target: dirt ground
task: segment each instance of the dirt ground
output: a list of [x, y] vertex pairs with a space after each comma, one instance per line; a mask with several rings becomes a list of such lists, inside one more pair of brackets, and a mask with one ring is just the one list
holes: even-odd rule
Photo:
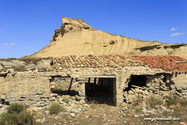
[[[144, 116], [139, 115], [143, 113], [139, 112], [135, 112], [133, 113], [128, 111], [121, 113], [117, 113], [117, 111], [121, 111], [122, 107], [116, 107], [105, 104], [89, 104], [90, 108], [86, 111], [80, 114], [77, 114], [73, 117], [70, 116], [69, 113], [54, 114], [46, 115], [45, 116], [43, 112], [37, 112], [36, 115], [38, 120], [40, 120], [41, 124], [44, 125], [113, 125], [111, 124], [120, 125], [135, 125], [139, 124], [146, 125], [161, 125], [170, 124], [177, 125], [181, 122], [187, 123], [187, 109], [182, 111], [166, 112], [159, 114], [153, 115], [145, 113]], [[176, 118], [179, 120], [159, 120], [155, 121], [153, 118]], [[145, 120], [145, 118], [152, 118], [151, 120]]]

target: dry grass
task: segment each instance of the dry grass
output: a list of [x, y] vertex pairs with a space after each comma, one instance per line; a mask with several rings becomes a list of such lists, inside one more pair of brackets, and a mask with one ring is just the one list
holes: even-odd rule
[[131, 108], [136, 110], [136, 112], [140, 112], [142, 110], [142, 106], [141, 106], [143, 99], [143, 98], [139, 96], [138, 95], [132, 104], [132, 107]]
[[90, 108], [95, 109], [96, 109], [96, 108], [98, 104], [99, 103], [95, 100], [90, 100], [86, 99], [86, 103], [89, 104]]
[[181, 104], [179, 103], [175, 104], [173, 104], [169, 107], [177, 111], [181, 109]]
[[33, 58], [27, 57], [24, 57], [20, 58], [17, 60], [24, 61], [26, 64], [27, 65], [31, 63], [35, 64], [36, 66], [38, 61], [50, 59], [50, 60], [54, 59], [52, 57], [44, 58]]
[[133, 103], [132, 102], [132, 106], [138, 106], [142, 103], [143, 99], [141, 96], [137, 96]]
[[16, 58], [12, 57], [10, 58], [0, 58], [0, 61], [8, 61], [15, 60], [19, 60]]
[[140, 112], [142, 110], [142, 106], [138, 105], [133, 108], [137, 111], [135, 112]]
[[186, 109], [187, 105], [187, 98], [181, 98], [177, 96], [167, 96], [166, 99], [167, 99], [166, 104], [167, 106], [177, 111], [180, 110]]
[[21, 71], [22, 72], [27, 70], [23, 67], [14, 67], [14, 71]]
[[156, 105], [162, 105], [163, 104], [162, 100], [159, 99], [152, 95], [150, 96], [145, 100], [147, 105], [147, 108], [155, 108]]

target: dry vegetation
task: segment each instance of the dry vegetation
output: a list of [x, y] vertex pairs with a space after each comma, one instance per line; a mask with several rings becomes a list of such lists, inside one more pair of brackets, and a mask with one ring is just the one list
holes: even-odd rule
[[27, 66], [29, 64], [32, 63], [36, 65], [38, 61], [50, 59], [50, 60], [54, 59], [52, 57], [42, 58], [32, 58], [25, 56], [27, 57], [15, 58], [14, 57], [8, 58], [0, 58], [0, 61], [8, 61], [8, 62], [12, 60], [17, 60], [24, 61]]
[[0, 125], [36, 125], [40, 123], [37, 123], [35, 117], [33, 116], [35, 115], [30, 112], [26, 110], [28, 108], [25, 106], [20, 104], [14, 103], [15, 104], [11, 104], [7, 109], [7, 113], [3, 114], [0, 120]]

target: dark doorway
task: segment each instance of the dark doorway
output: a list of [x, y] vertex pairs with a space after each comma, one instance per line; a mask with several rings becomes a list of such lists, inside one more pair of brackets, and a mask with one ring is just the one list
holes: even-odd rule
[[89, 78], [87, 83], [85, 83], [86, 97], [86, 98], [89, 104], [89, 101], [96, 101], [98, 103], [103, 103], [111, 105], [114, 105], [114, 96], [113, 91], [114, 93], [114, 88], [113, 81], [114, 83], [114, 78], [93, 78], [92, 80]]
[[130, 82], [128, 83], [128, 87], [123, 91], [128, 91], [132, 88], [135, 88], [131, 86], [133, 85], [142, 87], [145, 86], [146, 86], [146, 76], [144, 75], [131, 75]]

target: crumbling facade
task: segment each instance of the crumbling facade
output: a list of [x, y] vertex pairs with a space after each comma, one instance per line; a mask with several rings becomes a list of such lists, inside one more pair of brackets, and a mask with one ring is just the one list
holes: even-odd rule
[[56, 58], [51, 61], [45, 61], [50, 63], [46, 67], [39, 63], [38, 63], [40, 67], [33, 71], [17, 72], [0, 72], [0, 109], [12, 103], [22, 103], [34, 107], [44, 107], [50, 105], [50, 103], [55, 101], [64, 104], [62, 101], [64, 101], [67, 95], [72, 95], [67, 97], [73, 102], [79, 101], [85, 103], [85, 100], [90, 98], [95, 99], [103, 104], [105, 99], [109, 104], [118, 106], [122, 103], [132, 103], [137, 96], [141, 96], [142, 98], [146, 98], [151, 95], [155, 95], [159, 98], [173, 94], [182, 97], [187, 97], [187, 61], [180, 58], [172, 56], [140, 56], [118, 55], [109, 55], [97, 56], [93, 55], [83, 56], [78, 56], [72, 55], [59, 58]]

